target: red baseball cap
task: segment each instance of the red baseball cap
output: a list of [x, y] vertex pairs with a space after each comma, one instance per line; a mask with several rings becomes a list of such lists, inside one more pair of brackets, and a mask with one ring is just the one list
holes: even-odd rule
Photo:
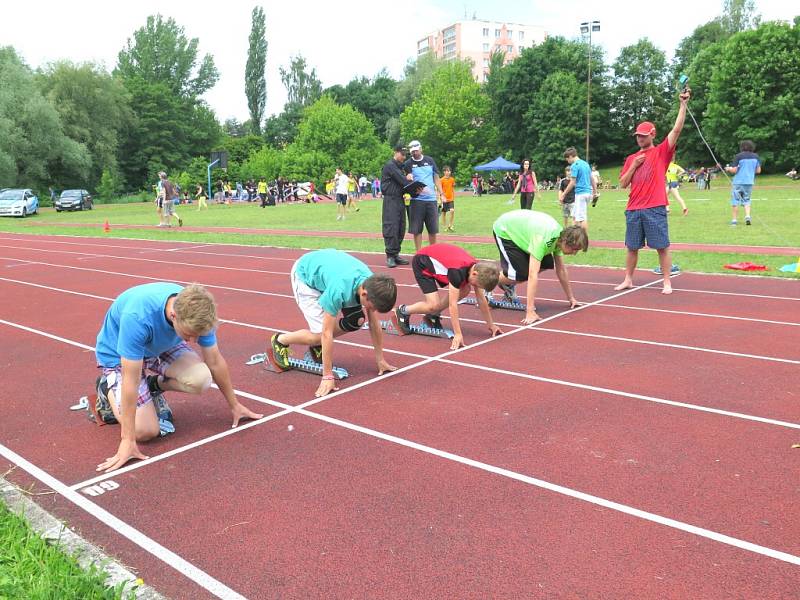
[[656, 129], [653, 123], [649, 122], [641, 122], [637, 127], [635, 131], [634, 135], [646, 135], [655, 136], [656, 132]]

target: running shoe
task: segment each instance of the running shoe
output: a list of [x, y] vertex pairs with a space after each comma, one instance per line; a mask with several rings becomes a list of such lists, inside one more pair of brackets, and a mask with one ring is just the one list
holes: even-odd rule
[[172, 412], [163, 394], [159, 393], [153, 396], [152, 397], [159, 421], [166, 421], [173, 423], [174, 421]]
[[746, 226], [750, 226], [751, 224], [751, 219], [750, 217], [746, 217], [745, 224]]
[[287, 370], [292, 367], [289, 363], [290, 353], [290, 346], [283, 344], [278, 341], [279, 333], [275, 333], [271, 339], [271, 346], [274, 360], [277, 366], [282, 369]]
[[404, 304], [396, 308], [395, 313], [398, 326], [402, 333], [407, 334], [411, 332], [410, 318], [409, 314], [405, 312], [406, 305]]
[[320, 344], [316, 346], [309, 346], [308, 350], [305, 356], [306, 359], [318, 364], [322, 364], [322, 348]]
[[443, 325], [441, 321], [440, 315], [436, 314], [427, 314], [423, 316], [423, 321], [426, 326], [433, 329], [444, 329]]
[[518, 301], [515, 290], [515, 285], [500, 283], [497, 285], [503, 290], [504, 294], [504, 299], [508, 302], [513, 303], [517, 303]]
[[178, 226], [181, 227], [183, 226], [183, 222], [182, 218], [179, 217], [178, 220]]
[[90, 404], [87, 408], [89, 411], [89, 420], [95, 421], [98, 417], [104, 424], [114, 424], [119, 423], [113, 413], [110, 402], [108, 398], [108, 387], [105, 375], [100, 375], [96, 381], [96, 386], [97, 398], [95, 403], [94, 412], [92, 412]]

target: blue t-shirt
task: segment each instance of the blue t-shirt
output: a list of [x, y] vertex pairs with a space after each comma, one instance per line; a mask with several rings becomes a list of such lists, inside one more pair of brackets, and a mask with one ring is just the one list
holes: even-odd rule
[[577, 159], [571, 166], [570, 176], [576, 179], [575, 188], [575, 194], [592, 194], [591, 173], [591, 169], [588, 163], [581, 159]]
[[[97, 337], [96, 346], [97, 363], [102, 367], [112, 368], [121, 364], [121, 358], [135, 360], [156, 357], [184, 341], [178, 336], [166, 317], [165, 310], [167, 302], [170, 297], [179, 293], [183, 288], [177, 284], [160, 282], [141, 285], [128, 289], [117, 297], [106, 314], [103, 325]], [[212, 347], [217, 343], [215, 331], [198, 338], [198, 345], [205, 347]]]
[[741, 152], [736, 155], [730, 165], [739, 168], [733, 178], [733, 184], [746, 185], [753, 185], [757, 169], [760, 165], [760, 160], [757, 154], [753, 152]]
[[360, 305], [358, 294], [358, 287], [368, 278], [374, 274], [364, 263], [347, 253], [333, 249], [324, 249], [310, 252], [302, 256], [296, 263], [296, 276], [309, 287], [322, 293], [319, 299], [319, 303], [323, 310], [333, 316], [337, 316], [343, 307], [352, 307]]
[[438, 168], [434, 160], [427, 156], [423, 155], [419, 160], [414, 159], [413, 156], [404, 162], [404, 172], [412, 174], [414, 181], [420, 181], [426, 185], [415, 198], [417, 200], [436, 201], [437, 197], [434, 175], [439, 175]]

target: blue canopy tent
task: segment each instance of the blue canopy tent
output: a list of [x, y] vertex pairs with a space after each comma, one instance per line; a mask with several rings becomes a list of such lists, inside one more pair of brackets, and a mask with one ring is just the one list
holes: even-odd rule
[[477, 166], [473, 170], [480, 171], [502, 171], [519, 170], [520, 165], [506, 160], [502, 157], [498, 157], [491, 162]]

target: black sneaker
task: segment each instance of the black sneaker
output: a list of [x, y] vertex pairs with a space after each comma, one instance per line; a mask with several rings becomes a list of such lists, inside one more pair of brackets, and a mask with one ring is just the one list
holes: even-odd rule
[[405, 312], [405, 305], [401, 305], [395, 309], [395, 313], [398, 326], [402, 333], [407, 334], [411, 332], [410, 323], [410, 315]]
[[287, 370], [291, 368], [291, 365], [289, 364], [290, 352], [289, 346], [281, 343], [278, 341], [279, 333], [275, 333], [271, 339], [271, 347], [274, 360], [277, 366], [282, 369]]
[[746, 217], [745, 221], [745, 225], [748, 226], [752, 225], [751, 224], [751, 219], [748, 217]]
[[318, 346], [309, 346], [308, 350], [305, 355], [307, 360], [310, 360], [318, 364], [322, 364], [322, 348], [319, 344]]
[[104, 424], [117, 424], [118, 422], [113, 412], [108, 396], [108, 387], [106, 377], [102, 375], [96, 379], [96, 389], [97, 397], [94, 408], [94, 412], [92, 412], [92, 406], [88, 406], [90, 420], [95, 421], [99, 418]]
[[436, 314], [426, 314], [423, 318], [424, 324], [430, 328], [435, 329], [444, 329], [443, 325], [441, 321], [440, 315]]
[[399, 256], [394, 257], [397, 265], [407, 265], [411, 263], [406, 259], [398, 255]]
[[395, 268], [397, 265], [396, 259], [397, 258], [389, 256], [391, 257], [387, 257], [386, 262], [388, 268]]

